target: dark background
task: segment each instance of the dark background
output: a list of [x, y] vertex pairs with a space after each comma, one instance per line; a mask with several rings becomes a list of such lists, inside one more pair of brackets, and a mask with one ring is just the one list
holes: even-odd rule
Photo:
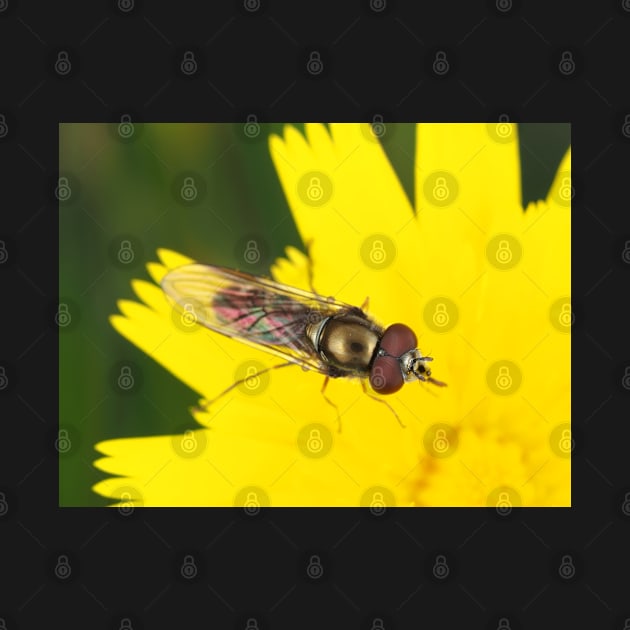
[[[3, 432], [0, 450], [0, 617], [6, 628], [62, 627], [129, 628], [209, 627], [264, 628], [294, 627], [393, 628], [417, 627], [532, 628], [589, 627], [622, 629], [629, 615], [627, 566], [630, 561], [630, 475], [627, 456], [630, 355], [627, 339], [630, 222], [625, 208], [630, 145], [628, 65], [630, 49], [630, 4], [625, 0], [590, 4], [500, 1], [444, 5], [418, 16], [402, 1], [341, 3], [231, 2], [208, 6], [185, 2], [170, 6], [136, 1], [40, 4], [0, 0], [0, 164], [2, 204], [0, 218], [2, 309], [0, 414]], [[389, 510], [382, 518], [360, 510], [269, 510], [252, 517], [239, 510], [137, 510], [127, 516], [116, 510], [58, 509], [58, 334], [54, 318], [58, 306], [59, 204], [54, 194], [59, 178], [59, 122], [119, 122], [125, 113], [134, 121], [245, 121], [324, 120], [447, 121], [491, 121], [504, 114], [514, 121], [571, 123], [573, 154], [573, 364], [574, 400], [573, 509], [515, 510], [506, 519], [492, 510]], [[532, 146], [532, 159], [551, 179], [554, 160]], [[451, 571], [445, 580], [432, 573], [437, 555], [444, 555]], [[313, 554], [320, 557], [324, 575], [310, 580], [306, 569]], [[198, 571], [192, 580], [180, 572], [186, 555], [193, 555]], [[181, 72], [185, 51], [192, 51], [198, 65], [193, 75]], [[307, 70], [315, 52], [323, 65], [315, 76]], [[559, 572], [565, 555], [570, 557], [573, 571]], [[298, 236], [283, 224], [284, 238], [295, 243]], [[89, 475], [89, 456], [77, 475]], [[448, 69], [434, 65], [439, 52]], [[153, 243], [147, 238], [145, 255], [150, 257]], [[103, 207], [112, 200], [104, 190]]]

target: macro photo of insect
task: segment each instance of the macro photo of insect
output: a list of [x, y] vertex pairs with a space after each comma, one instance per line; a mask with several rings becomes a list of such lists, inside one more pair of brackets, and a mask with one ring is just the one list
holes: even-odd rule
[[290, 125], [258, 123], [254, 117], [241, 124], [137, 124], [128, 117], [119, 124], [66, 124], [60, 126], [60, 287], [59, 308], [60, 352], [60, 506], [111, 506], [126, 514], [142, 507], [238, 507], [249, 516], [273, 507], [363, 507], [376, 516], [393, 507], [492, 507], [503, 516], [520, 507], [571, 506], [571, 226], [571, 185], [570, 125], [499, 122], [418, 124], [377, 122]]

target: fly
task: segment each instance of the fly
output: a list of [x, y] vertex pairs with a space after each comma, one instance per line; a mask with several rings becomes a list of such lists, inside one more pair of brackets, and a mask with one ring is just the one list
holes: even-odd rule
[[[200, 264], [189, 264], [167, 272], [161, 283], [163, 291], [184, 311], [194, 314], [197, 322], [211, 330], [282, 358], [285, 363], [262, 370], [258, 374], [278, 368], [296, 364], [326, 376], [321, 392], [330, 404], [336, 407], [324, 394], [329, 378], [359, 377], [366, 394], [389, 407], [403, 427], [397, 414], [387, 402], [368, 393], [364, 383], [367, 378], [374, 391], [380, 394], [394, 394], [406, 383], [418, 380], [440, 386], [446, 384], [433, 378], [428, 364], [433, 357], [423, 355], [417, 347], [417, 337], [406, 324], [396, 323], [384, 329], [374, 321], [360, 308], [264, 278], [220, 267]], [[234, 383], [214, 400], [220, 397], [245, 380]]]

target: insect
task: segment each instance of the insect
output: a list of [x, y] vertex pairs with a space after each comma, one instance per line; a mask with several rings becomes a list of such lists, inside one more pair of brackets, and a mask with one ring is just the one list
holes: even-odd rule
[[[367, 378], [374, 391], [380, 394], [393, 394], [406, 383], [418, 380], [442, 387], [446, 384], [433, 378], [427, 364], [433, 357], [421, 355], [414, 332], [406, 324], [396, 323], [384, 329], [362, 311], [367, 302], [360, 308], [264, 278], [221, 267], [199, 264], [189, 264], [167, 272], [161, 283], [163, 291], [183, 310], [195, 318], [197, 322], [209, 329], [275, 355], [285, 360], [282, 364], [261, 370], [258, 375], [269, 370], [296, 364], [326, 376], [321, 392], [328, 402], [337, 408], [324, 394], [329, 378], [361, 377], [364, 391], [369, 396], [387, 405], [403, 427], [397, 414], [387, 402], [368, 393], [364, 383]], [[247, 379], [241, 379], [220, 394], [214, 401]]]

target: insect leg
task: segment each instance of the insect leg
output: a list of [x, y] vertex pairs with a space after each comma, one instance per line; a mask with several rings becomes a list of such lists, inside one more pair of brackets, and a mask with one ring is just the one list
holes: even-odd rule
[[360, 308], [360, 310], [365, 311], [363, 312], [367, 311], [367, 310], [369, 306], [369, 296], [367, 296], [364, 301]]
[[365, 394], [372, 399], [376, 401], [386, 405], [390, 410], [396, 418], [398, 422], [402, 428], [406, 428], [406, 425], [402, 423], [398, 415], [391, 405], [386, 401], [380, 398], [373, 395], [368, 392], [364, 381], [362, 379], [361, 383]]
[[321, 393], [327, 403], [331, 405], [335, 409], [337, 416], [338, 428], [338, 432], [341, 433], [341, 420], [339, 412], [338, 406], [329, 399], [325, 394], [325, 390], [331, 377], [326, 376], [321, 390]]
[[[233, 389], [250, 378], [252, 378], [252, 374], [248, 377], [237, 380], [224, 390], [217, 396], [210, 400], [204, 402], [200, 405], [194, 408], [195, 411], [207, 411], [209, 407]], [[285, 362], [287, 363], [280, 364], [266, 368], [258, 372], [253, 376], [257, 377], [267, 372], [296, 364], [292, 362]]]

